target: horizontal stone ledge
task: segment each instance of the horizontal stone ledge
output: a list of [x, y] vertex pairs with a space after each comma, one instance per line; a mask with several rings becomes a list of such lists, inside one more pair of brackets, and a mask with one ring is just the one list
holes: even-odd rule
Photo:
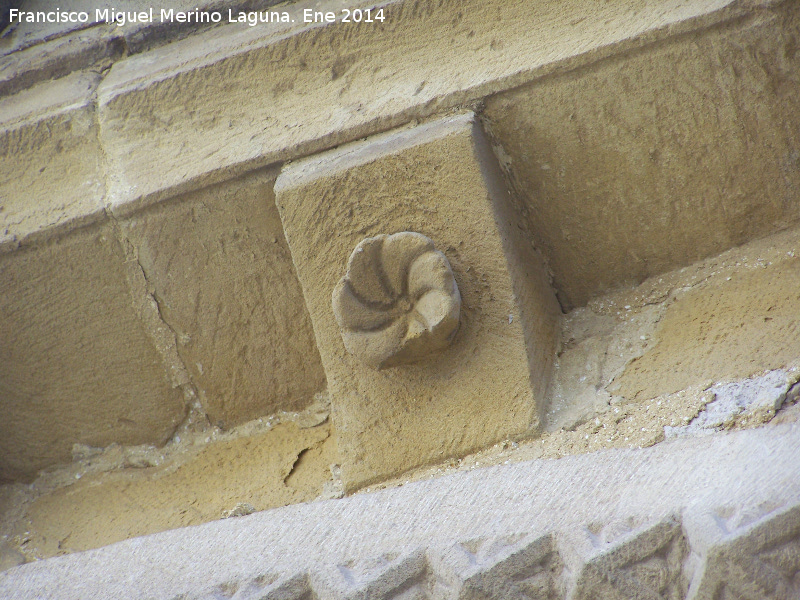
[[[688, 7], [679, 2], [641, 1], [583, 3], [579, 11], [565, 11], [558, 5], [541, 2], [441, 2], [428, 10], [409, 0], [398, 0], [378, 5], [385, 13], [384, 23], [353, 23], [309, 24], [289, 31], [266, 27], [249, 31], [217, 29], [116, 63], [99, 88], [100, 135], [109, 160], [110, 177], [109, 202], [117, 215], [127, 214], [147, 204], [237, 175], [244, 171], [306, 155], [469, 103], [554, 73], [569, 70], [685, 32], [699, 30], [744, 16], [773, 3], [746, 3], [728, 0], [704, 0]], [[286, 6], [299, 24], [307, 4], [299, 3]], [[341, 2], [330, 2], [314, 10], [340, 9]]]
[[[74, 185], [65, 185], [48, 168], [33, 182], [35, 191], [60, 182], [59, 190], [42, 190], [64, 209], [55, 224], [69, 228], [96, 220], [99, 206], [105, 203], [117, 217], [127, 216], [143, 206], [240, 176], [251, 170], [304, 156], [467, 104], [552, 74], [567, 71], [662, 40], [736, 20], [777, 4], [773, 2], [745, 3], [735, 0], [705, 0], [688, 9], [660, 2], [586, 5], [580, 14], [559, 13], [545, 5], [518, 2], [465, 7], [450, 0], [426, 12], [415, 12], [411, 1], [397, 0], [385, 4], [386, 26], [337, 23], [307, 26], [276, 24], [254, 27], [227, 25], [124, 59], [100, 52], [103, 61], [117, 60], [103, 81], [81, 92], [81, 106], [63, 108], [62, 113], [80, 109], [90, 134], [77, 139], [74, 131], [46, 125], [55, 117], [50, 105], [67, 96], [55, 89], [98, 75], [77, 73], [56, 81], [44, 83], [0, 100], [0, 128], [9, 136], [36, 137], [20, 130], [19, 114], [25, 112], [25, 128], [49, 134], [48, 143], [15, 144], [7, 181], [0, 177], [0, 193], [19, 202], [18, 169], [35, 174], [48, 165], [50, 146], [71, 148], [78, 139], [87, 147], [77, 159], [92, 170]], [[12, 249], [31, 236], [53, 228], [52, 218], [18, 227], [18, 215], [7, 206], [2, 216], [3, 249]], [[69, 36], [4, 57], [12, 71], [24, 68], [19, 58], [55, 42], [72, 54], [97, 37], [93, 30], [75, 33], [77, 46], [71, 47]], [[443, 70], [441, 64], [457, 65], [468, 56], [470, 68]], [[307, 2], [289, 5], [298, 21]], [[66, 201], [64, 189], [80, 193], [81, 199]], [[430, 40], [451, 39], [449, 44], [433, 47]], [[81, 187], [90, 184], [97, 188], [85, 195]], [[189, 106], [178, 98], [194, 98]], [[41, 56], [27, 66], [35, 68]], [[262, 76], [268, 65], [271, 77]], [[86, 201], [95, 205], [87, 213]]]
[[6, 97], [27, 89], [37, 84], [51, 79], [64, 77], [76, 71], [90, 68], [97, 73], [109, 68], [113, 62], [122, 58], [125, 52], [125, 45], [123, 39], [115, 36], [114, 32], [97, 28], [93, 28], [86, 31], [76, 32], [42, 43], [14, 51], [0, 58], [4, 67], [0, 73], [0, 97]]
[[[152, 6], [153, 21], [149, 21], [149, 7], [144, 7], [148, 20], [138, 20], [144, 6], [135, 0], [117, 0], [113, 7], [100, 5], [84, 0], [78, 0], [61, 12], [67, 12], [68, 20], [58, 20], [48, 23], [36, 22], [32, 23], [20, 18], [3, 30], [4, 43], [0, 49], [0, 62], [3, 66], [0, 76], [0, 97], [16, 93], [42, 81], [65, 76], [76, 70], [90, 69], [99, 72], [109, 68], [113, 62], [218, 26], [208, 20], [199, 23], [192, 19], [196, 11], [219, 12], [222, 16], [229, 9], [236, 16], [241, 10], [249, 14], [255, 7], [265, 11], [281, 1], [278, 0], [202, 0], [189, 6], [173, 8], [173, 15], [187, 12], [189, 18], [182, 21], [177, 18], [161, 20], [161, 10], [172, 10], [168, 7]], [[22, 13], [41, 12], [42, 7], [20, 6]], [[105, 20], [112, 19], [115, 14], [123, 14], [125, 21], [123, 25]], [[85, 13], [86, 22], [79, 22], [80, 13]], [[137, 16], [137, 20], [129, 20], [132, 13]], [[248, 24], [240, 24], [240, 28], [248, 29]]]
[[[765, 565], [790, 555], [800, 539], [800, 422], [668, 442], [643, 450], [619, 450], [481, 469], [345, 499], [298, 505], [126, 541], [100, 549], [25, 565], [0, 574], [0, 595], [6, 598], [257, 598], [391, 598], [404, 589], [420, 592], [410, 597], [456, 598], [483, 588], [510, 599], [515, 585], [548, 591], [542, 598], [579, 598], [593, 592], [598, 597], [655, 597], [708, 598], [749, 590], [757, 598], [788, 598], [798, 591], [786, 562], [787, 577]], [[675, 595], [660, 597], [647, 582]]]

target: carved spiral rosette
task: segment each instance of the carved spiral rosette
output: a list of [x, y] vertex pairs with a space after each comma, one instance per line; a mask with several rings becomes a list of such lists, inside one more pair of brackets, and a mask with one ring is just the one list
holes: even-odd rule
[[378, 369], [416, 362], [449, 346], [458, 329], [461, 299], [450, 265], [444, 254], [436, 250], [432, 241], [420, 233], [400, 232], [392, 235], [381, 235], [361, 241], [349, 258], [347, 272], [334, 289], [332, 301], [334, 314], [347, 350], [367, 365]]

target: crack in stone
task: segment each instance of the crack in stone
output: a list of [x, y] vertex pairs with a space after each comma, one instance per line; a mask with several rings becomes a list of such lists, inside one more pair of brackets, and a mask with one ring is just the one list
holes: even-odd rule
[[110, 160], [101, 133], [100, 112], [97, 91], [108, 71], [104, 71], [92, 91], [91, 101], [94, 113], [95, 133], [101, 156], [99, 168], [103, 183], [103, 203], [102, 210], [111, 225], [124, 257], [124, 268], [134, 308], [161, 359], [173, 388], [181, 388], [187, 409], [185, 418], [175, 428], [176, 433], [195, 418], [195, 414], [199, 409], [197, 389], [177, 349], [177, 334], [164, 317], [161, 304], [155, 294], [144, 267], [140, 262], [137, 249], [127, 236], [113, 211], [108, 195], [111, 188], [110, 175]]
[[301, 450], [297, 455], [287, 473], [283, 478], [283, 484], [289, 486], [290, 486], [289, 480], [295, 475], [297, 470], [302, 464], [304, 458], [309, 451], [315, 450], [322, 446], [328, 439], [331, 435], [327, 435], [326, 437]]

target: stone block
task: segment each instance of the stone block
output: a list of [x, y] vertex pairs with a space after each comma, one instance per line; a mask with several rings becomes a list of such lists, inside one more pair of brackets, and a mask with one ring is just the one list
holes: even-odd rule
[[588, 527], [563, 536], [561, 547], [563, 557], [574, 578], [568, 587], [572, 588], [566, 596], [572, 600], [586, 600], [594, 598], [622, 599], [627, 598], [685, 598], [688, 585], [684, 566], [689, 546], [682, 534], [680, 519], [672, 516], [655, 524], [647, 523], [636, 526], [636, 518], [601, 525], [594, 522]]
[[4, 416], [0, 422], [0, 479], [31, 478], [39, 468], [70, 459], [73, 443], [102, 446], [115, 442], [123, 444], [164, 443], [185, 415], [184, 395], [167, 368], [162, 351], [140, 317], [140, 309], [131, 296], [125, 253], [112, 223], [89, 225], [45, 244], [39, 244], [0, 255], [0, 405]]
[[[706, 284], [676, 296], [664, 313], [653, 336], [656, 341], [642, 356], [631, 362], [609, 387], [610, 393], [639, 401], [674, 392], [707, 382], [733, 382], [767, 370], [781, 369], [797, 363], [800, 358], [800, 324], [796, 316], [800, 313], [800, 257], [795, 256], [796, 242], [789, 237], [789, 252], [782, 255], [773, 252], [768, 261], [754, 260], [755, 268], [747, 263], [729, 276], [708, 277]], [[751, 404], [772, 386], [768, 385], [762, 390], [756, 385], [745, 396], [753, 396]], [[735, 392], [718, 387], [710, 389], [722, 400]], [[733, 397], [727, 402], [720, 402], [718, 409], [727, 403], [732, 410], [738, 403]], [[720, 259], [717, 269], [721, 270], [727, 262]], [[753, 251], [765, 251], [756, 247]]]
[[151, 207], [119, 221], [121, 228], [132, 245], [164, 322], [175, 332], [178, 354], [211, 421], [226, 427], [282, 410], [293, 411], [310, 404], [315, 393], [325, 389], [325, 380], [310, 321], [271, 192], [276, 172], [262, 171]]
[[429, 552], [429, 571], [433, 571], [432, 597], [465, 599], [494, 598], [522, 599], [529, 598], [556, 598], [560, 596], [559, 592], [564, 586], [562, 582], [564, 567], [551, 534], [542, 536], [518, 534], [487, 539], [475, 539], [459, 543], [437, 553]]
[[27, 238], [57, 228], [70, 228], [103, 218], [103, 195], [105, 190], [97, 125], [92, 100], [99, 78], [96, 74], [77, 73], [60, 80], [39, 84], [30, 89], [4, 99], [0, 107], [0, 252], [15, 248]]
[[[429, 596], [422, 590], [430, 588], [426, 553], [421, 549], [414, 552], [401, 554], [389, 553], [362, 561], [349, 560], [339, 564], [327, 564], [309, 577], [306, 591], [310, 596], [322, 599], [367, 600], [374, 598], [423, 598]], [[266, 595], [270, 600], [273, 596]]]
[[[368, 140], [287, 166], [276, 182], [276, 201], [312, 320], [332, 399], [332, 412], [341, 451], [343, 480], [350, 489], [422, 465], [473, 451], [503, 439], [537, 430], [558, 335], [559, 309], [540, 259], [517, 226], [517, 219], [493, 156], [473, 113], [466, 113]], [[408, 307], [402, 307], [403, 297], [389, 290], [397, 279], [407, 292], [417, 278], [422, 290], [449, 289], [441, 257], [447, 258], [461, 299], [460, 323], [449, 347], [410, 364], [369, 364], [347, 351], [355, 348], [342, 333], [332, 305], [332, 294], [347, 270], [346, 280], [355, 280], [361, 265], [350, 258], [358, 244], [367, 253], [421, 253], [395, 260], [384, 257], [375, 283], [361, 283], [356, 295], [365, 305], [392, 317], [363, 323], [364, 331], [385, 329], [386, 335], [413, 336], [412, 327], [429, 325], [438, 318], [447, 319], [450, 309], [418, 308], [429, 296], [411, 298]], [[382, 239], [382, 247], [364, 238], [409, 231], [429, 237], [434, 247], [421, 240], [417, 249], [398, 247], [394, 234]], [[413, 317], [393, 333], [397, 320], [407, 319], [406, 308], [416, 310]], [[402, 264], [408, 272], [394, 273], [392, 268]], [[432, 335], [438, 350], [439, 334]]]
[[787, 599], [800, 598], [800, 505], [794, 502], [787, 505], [768, 503], [746, 510], [730, 504], [714, 507], [697, 507], [687, 512], [684, 521], [684, 528], [691, 543], [691, 553], [686, 563], [693, 576], [685, 600], [709, 600], [718, 598]]
[[574, 70], [488, 99], [485, 116], [503, 147], [520, 194], [525, 200], [534, 236], [553, 273], [561, 304], [569, 310], [603, 293], [694, 262], [786, 227], [800, 219], [800, 75], [795, 48], [800, 12], [797, 3], [783, 3], [770, 10], [760, 10], [758, 16], [684, 36], [581, 69]]
[[[32, 46], [27, 43], [19, 44], [18, 48], [3, 56], [4, 68], [0, 76], [0, 96], [6, 96], [26, 89], [40, 82], [63, 77], [77, 71], [90, 71], [97, 73], [107, 70], [114, 61], [122, 57], [126, 50], [122, 37], [115, 28], [100, 27], [84, 28], [82, 32], [56, 37], [45, 42], [35, 41]], [[42, 33], [41, 24], [31, 24]]]

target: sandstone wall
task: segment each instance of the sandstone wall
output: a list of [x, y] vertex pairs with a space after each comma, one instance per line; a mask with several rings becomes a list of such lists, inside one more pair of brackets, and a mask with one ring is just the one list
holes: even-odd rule
[[[0, 479], [31, 481], [40, 469], [70, 462], [78, 447], [175, 443], [177, 427], [226, 429], [262, 417], [310, 412], [328, 390], [331, 419], [324, 432], [297, 436], [337, 438], [335, 472], [349, 491], [499, 443], [547, 436], [556, 456], [624, 444], [653, 445], [672, 438], [767, 422], [793, 398], [799, 365], [797, 228], [800, 223], [800, 53], [800, 9], [796, 2], [714, 0], [557, 3], [393, 0], [381, 4], [381, 23], [301, 23], [305, 2], [287, 4], [288, 23], [167, 29], [97, 24], [84, 30], [18, 31], [3, 43], [0, 112], [0, 401]], [[366, 239], [405, 231], [424, 234], [447, 261], [459, 291], [458, 328], [422, 361], [376, 369], [357, 361], [335, 317], [333, 297], [355, 248]], [[384, 306], [373, 297], [366, 308], [397, 311], [394, 297]], [[325, 7], [340, 13], [345, 3], [331, 0]]]

